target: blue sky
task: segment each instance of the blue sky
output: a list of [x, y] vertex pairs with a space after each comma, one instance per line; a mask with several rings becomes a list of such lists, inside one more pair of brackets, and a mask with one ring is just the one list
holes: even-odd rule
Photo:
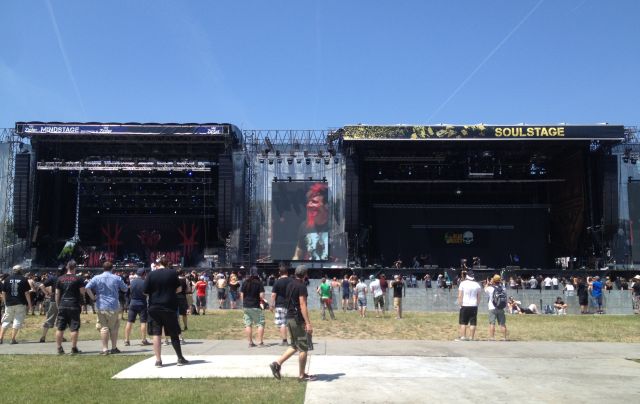
[[322, 129], [356, 123], [384, 124], [491, 123], [613, 123], [637, 126], [639, 119], [640, 0], [603, 1], [589, 0], [418, 1], [400, 0], [256, 1], [6, 0], [0, 4], [0, 127], [12, 127], [15, 121], [231, 122], [245, 129]]

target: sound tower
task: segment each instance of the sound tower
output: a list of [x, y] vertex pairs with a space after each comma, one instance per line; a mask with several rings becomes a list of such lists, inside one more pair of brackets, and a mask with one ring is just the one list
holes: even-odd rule
[[29, 203], [30, 153], [20, 153], [16, 155], [15, 162], [14, 190], [13, 207], [13, 212], [14, 232], [21, 238], [26, 238], [29, 227]]
[[[350, 239], [356, 235], [359, 229], [359, 183], [358, 166], [357, 162], [353, 157], [349, 157], [346, 161], [345, 202], [345, 230], [349, 236]], [[351, 240], [350, 245], [352, 245], [353, 240]]]
[[221, 155], [219, 159], [218, 170], [218, 187], [217, 200], [218, 232], [221, 237], [226, 237], [226, 235], [232, 231], [232, 221], [233, 201], [232, 197], [233, 191], [233, 167], [231, 155]]

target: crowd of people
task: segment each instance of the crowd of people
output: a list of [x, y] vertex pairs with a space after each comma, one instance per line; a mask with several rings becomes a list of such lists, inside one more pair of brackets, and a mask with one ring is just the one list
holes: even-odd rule
[[[89, 308], [97, 317], [96, 327], [100, 333], [102, 355], [119, 354], [118, 336], [121, 321], [125, 320], [124, 345], [129, 347], [134, 324], [140, 320], [140, 345], [153, 345], [157, 367], [162, 367], [161, 346], [163, 336], [165, 345], [171, 345], [176, 353], [178, 367], [189, 363], [182, 354], [181, 344], [185, 343], [183, 332], [188, 330], [188, 315], [205, 315], [208, 306], [217, 305], [219, 310], [241, 308], [249, 348], [264, 346], [265, 312], [271, 310], [282, 344], [288, 348], [280, 359], [270, 364], [274, 377], [279, 378], [282, 364], [297, 352], [299, 357], [300, 381], [313, 380], [304, 370], [308, 351], [313, 349], [311, 324], [307, 299], [309, 283], [306, 266], [298, 266], [291, 278], [289, 268], [281, 264], [277, 277], [259, 276], [256, 266], [247, 271], [218, 272], [210, 270], [187, 272], [160, 257], [150, 270], [142, 268], [131, 274], [114, 272], [110, 262], [105, 262], [101, 275], [79, 274], [73, 259], [55, 273], [41, 275], [25, 274], [19, 265], [2, 277], [2, 327], [0, 331], [0, 344], [4, 343], [5, 334], [11, 326], [11, 344], [16, 344], [18, 333], [28, 315], [35, 316], [36, 312], [44, 317], [40, 342], [45, 343], [49, 328], [54, 328], [57, 352], [64, 355], [64, 335], [68, 328], [71, 342], [70, 354], [80, 353], [77, 345], [81, 313], [88, 313]], [[582, 313], [588, 313], [590, 298], [598, 314], [603, 312], [602, 293], [615, 286], [632, 289], [636, 313], [640, 308], [640, 275], [633, 276], [630, 286], [625, 281], [576, 276], [568, 279], [554, 277], [522, 279], [512, 277], [507, 281], [495, 274], [482, 281], [476, 281], [473, 270], [463, 271], [453, 282], [443, 275], [438, 276], [434, 285], [430, 276], [424, 276], [425, 287], [456, 288], [459, 311], [459, 334], [455, 341], [475, 340], [478, 308], [485, 298], [488, 305], [489, 340], [496, 339], [496, 324], [504, 341], [508, 338], [505, 314], [541, 314], [541, 309], [534, 304], [524, 305], [507, 292], [522, 288], [563, 291], [549, 308], [556, 314], [566, 314], [568, 307], [564, 296], [577, 296]], [[386, 317], [391, 300], [396, 320], [403, 318], [403, 299], [409, 286], [406, 278], [396, 273], [390, 281], [382, 274], [359, 277], [355, 274], [344, 274], [343, 279], [323, 277], [315, 290], [319, 296], [321, 320], [337, 319], [333, 308], [339, 304], [343, 312], [353, 311], [365, 319], [370, 298], [377, 317]], [[271, 296], [265, 296], [265, 284], [272, 284]], [[208, 303], [215, 296], [214, 304]]]

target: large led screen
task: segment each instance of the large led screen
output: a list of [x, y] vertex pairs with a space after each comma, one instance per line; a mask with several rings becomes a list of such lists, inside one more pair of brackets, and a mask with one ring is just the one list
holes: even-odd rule
[[271, 255], [272, 259], [277, 260], [308, 261], [328, 261], [332, 260], [330, 248], [331, 210], [329, 204], [329, 190], [327, 182], [301, 181], [281, 181], [272, 183], [272, 232]]

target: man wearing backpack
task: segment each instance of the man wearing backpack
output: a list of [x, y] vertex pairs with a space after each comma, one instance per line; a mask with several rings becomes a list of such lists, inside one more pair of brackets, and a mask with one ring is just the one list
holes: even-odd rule
[[503, 334], [503, 340], [507, 340], [506, 318], [504, 310], [507, 305], [507, 295], [501, 283], [501, 277], [497, 274], [492, 277], [491, 281], [487, 283], [484, 289], [488, 299], [489, 321], [489, 340], [495, 340], [495, 325], [497, 320]]

